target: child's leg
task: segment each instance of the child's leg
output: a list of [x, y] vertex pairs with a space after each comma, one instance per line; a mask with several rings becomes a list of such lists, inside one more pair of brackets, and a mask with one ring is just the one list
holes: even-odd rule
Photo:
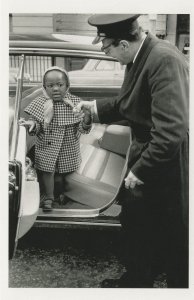
[[74, 172], [75, 171], [71, 172], [73, 171], [69, 172], [67, 172], [62, 174], [63, 176], [63, 178], [64, 190], [67, 191], [69, 190], [69, 185], [66, 179], [66, 176]]
[[[55, 194], [59, 195], [58, 196], [60, 206], [61, 205], [65, 205], [69, 200], [67, 196], [66, 198], [65, 192], [69, 191], [70, 187], [69, 188], [69, 184], [66, 180], [66, 176], [74, 172], [67, 172], [65, 173], [59, 173], [55, 174]], [[57, 188], [57, 192], [56, 190]]]
[[63, 177], [61, 173], [55, 173], [54, 178], [54, 197], [57, 198], [64, 192], [64, 188]]
[[52, 203], [54, 199], [54, 172], [47, 172], [41, 171], [39, 170], [38, 172], [40, 185], [40, 189], [45, 195], [45, 199], [43, 204], [43, 208], [47, 209], [51, 209], [52, 207]]
[[45, 194], [45, 195], [47, 199], [51, 199], [54, 200], [54, 171], [53, 173], [49, 172], [42, 172], [42, 179], [43, 187]]

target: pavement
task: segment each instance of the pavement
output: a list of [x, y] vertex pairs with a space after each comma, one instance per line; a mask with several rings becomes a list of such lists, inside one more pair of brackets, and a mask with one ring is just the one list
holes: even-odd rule
[[[122, 246], [120, 232], [96, 230], [76, 230], [37, 228], [32, 228], [30, 232], [19, 241], [15, 257], [9, 263], [9, 287], [14, 288], [99, 288], [102, 280], [109, 278], [119, 278], [125, 271], [125, 267], [121, 264]], [[162, 274], [154, 283], [154, 288], [166, 288], [167, 286], [165, 278], [165, 274]]]
[[25, 237], [20, 240], [15, 256], [9, 263], [9, 287], [20, 287], [25, 288], [29, 287], [54, 288], [95, 288], [99, 287], [100, 282], [106, 278], [119, 278], [124, 271], [124, 268], [119, 261], [117, 256], [120, 251], [117, 237], [111, 232], [100, 232], [65, 230], [34, 229]]

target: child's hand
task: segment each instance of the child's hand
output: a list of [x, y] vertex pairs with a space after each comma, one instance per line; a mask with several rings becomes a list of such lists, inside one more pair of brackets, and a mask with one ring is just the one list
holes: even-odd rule
[[86, 125], [90, 125], [92, 121], [92, 117], [91, 110], [90, 108], [83, 107], [82, 110], [84, 114], [83, 117], [83, 121]]
[[84, 117], [84, 113], [83, 110], [78, 108], [77, 110], [77, 107], [75, 107], [73, 108], [73, 112], [75, 116], [75, 117], [79, 118], [83, 118]]
[[27, 127], [29, 132], [31, 132], [34, 128], [36, 124], [35, 121], [31, 120], [26, 121], [24, 118], [21, 118], [19, 121], [19, 125], [21, 125]]
[[[84, 118], [85, 114], [87, 115], [91, 114], [90, 115], [94, 113], [94, 102], [96, 101], [81, 101], [80, 103], [76, 105], [73, 109], [73, 112], [76, 117], [80, 117]], [[87, 120], [87, 117], [86, 118]]]
[[82, 101], [76, 105], [73, 109], [73, 112], [76, 113], [81, 113], [79, 112], [83, 111], [84, 107], [85, 109], [89, 109], [93, 114], [94, 112], [94, 110], [95, 100], [93, 101]]

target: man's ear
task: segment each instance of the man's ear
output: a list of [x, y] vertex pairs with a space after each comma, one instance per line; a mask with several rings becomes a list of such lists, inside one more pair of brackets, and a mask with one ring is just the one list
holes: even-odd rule
[[120, 42], [121, 46], [124, 50], [128, 50], [129, 46], [129, 45], [128, 41], [124, 40], [121, 40]]

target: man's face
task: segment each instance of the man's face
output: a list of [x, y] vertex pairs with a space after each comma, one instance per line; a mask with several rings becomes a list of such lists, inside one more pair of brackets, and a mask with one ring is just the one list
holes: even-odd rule
[[129, 47], [126, 52], [126, 48], [123, 47], [122, 41], [120, 42], [119, 42], [118, 46], [114, 46], [112, 43], [115, 41], [112, 39], [106, 38], [102, 40], [102, 43], [103, 45], [101, 49], [105, 54], [110, 56], [118, 60], [122, 65], [126, 65], [127, 64], [131, 61], [133, 60], [132, 54], [129, 50]]
[[53, 71], [50, 71], [45, 75], [44, 86], [49, 97], [53, 99], [55, 101], [62, 101], [62, 100], [64, 97], [67, 90], [67, 84], [65, 76], [61, 71], [55, 70], [51, 70]]

